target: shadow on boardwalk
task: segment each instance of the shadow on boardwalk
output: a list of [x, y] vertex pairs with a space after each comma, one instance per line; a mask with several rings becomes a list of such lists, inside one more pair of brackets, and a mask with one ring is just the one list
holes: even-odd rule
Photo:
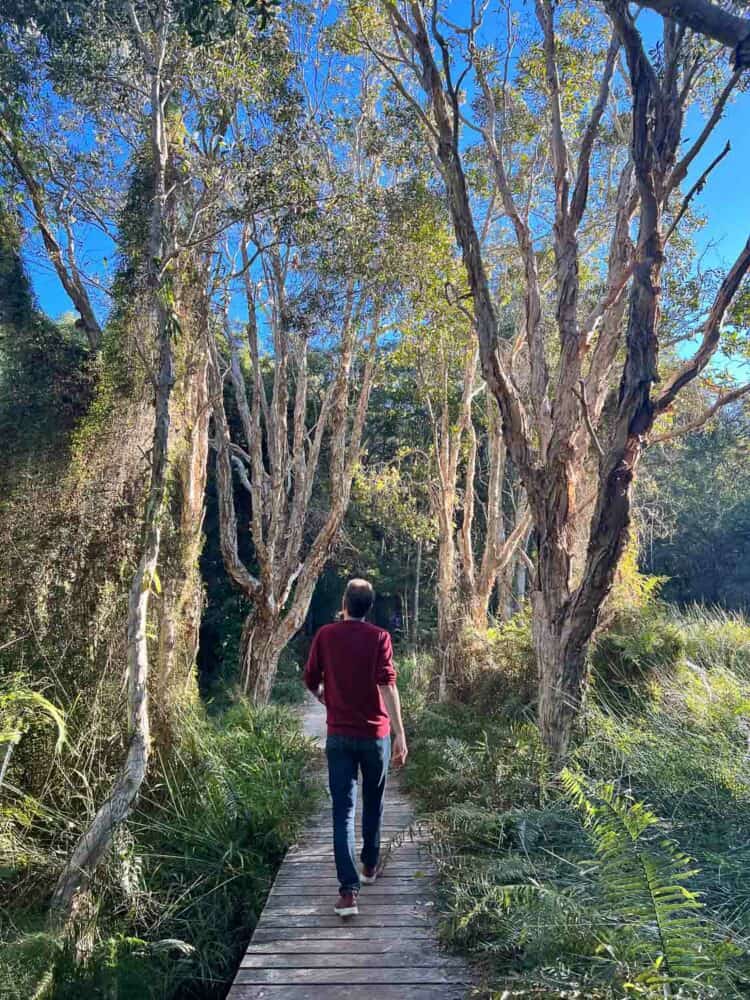
[[[386, 846], [384, 871], [375, 884], [362, 887], [358, 916], [341, 920], [333, 911], [338, 889], [332, 851], [329, 800], [309, 821], [302, 837], [289, 851], [280, 868], [227, 1000], [404, 1000], [463, 1000], [470, 988], [467, 966], [458, 958], [446, 954], [438, 948], [434, 910], [434, 866], [422, 839], [408, 831], [415, 814], [395, 775], [390, 776], [386, 796], [382, 843]], [[323, 747], [325, 728], [324, 709], [312, 700], [303, 709], [303, 730]]]

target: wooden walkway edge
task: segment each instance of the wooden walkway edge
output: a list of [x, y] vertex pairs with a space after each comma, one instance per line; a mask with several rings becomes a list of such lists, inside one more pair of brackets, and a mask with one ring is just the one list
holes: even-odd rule
[[[434, 865], [423, 840], [413, 832], [414, 812], [395, 775], [389, 776], [382, 836], [384, 871], [375, 884], [361, 887], [358, 916], [342, 919], [332, 912], [338, 890], [333, 857], [329, 799], [312, 818], [299, 842], [292, 846], [282, 863], [227, 1000], [420, 1000], [464, 1000], [471, 985], [465, 963], [441, 951], [437, 942], [434, 893]], [[322, 745], [325, 731], [324, 709], [312, 700], [305, 708], [302, 728]]]

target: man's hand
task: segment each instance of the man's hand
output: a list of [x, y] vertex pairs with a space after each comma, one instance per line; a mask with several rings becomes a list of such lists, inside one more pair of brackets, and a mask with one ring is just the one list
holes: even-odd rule
[[391, 762], [395, 768], [402, 767], [406, 760], [408, 752], [401, 713], [400, 698], [396, 684], [387, 685], [378, 685], [378, 689], [389, 716], [394, 734], [391, 756]]
[[321, 704], [325, 706], [324, 686], [321, 684], [316, 692], [314, 692], [314, 696]]
[[402, 733], [395, 735], [393, 743], [391, 760], [394, 767], [399, 768], [405, 764], [408, 754], [408, 750], [405, 735]]

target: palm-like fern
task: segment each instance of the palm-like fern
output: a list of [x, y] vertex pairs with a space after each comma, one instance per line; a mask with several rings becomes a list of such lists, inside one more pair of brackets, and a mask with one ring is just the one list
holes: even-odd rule
[[599, 862], [599, 879], [619, 918], [635, 933], [651, 958], [649, 968], [637, 978], [640, 984], [670, 996], [671, 987], [706, 979], [710, 972], [706, 927], [697, 912], [703, 907], [696, 894], [684, 884], [696, 873], [689, 857], [672, 841], [664, 836], [659, 818], [642, 803], [617, 795], [612, 784], [590, 786], [582, 775], [564, 769], [562, 779], [567, 794], [581, 811], [594, 842]]
[[0, 789], [3, 783], [13, 750], [30, 727], [34, 719], [40, 716], [45, 717], [53, 722], [57, 729], [58, 736], [56, 750], [60, 749], [65, 741], [65, 722], [62, 714], [56, 706], [42, 695], [19, 682], [0, 696]]

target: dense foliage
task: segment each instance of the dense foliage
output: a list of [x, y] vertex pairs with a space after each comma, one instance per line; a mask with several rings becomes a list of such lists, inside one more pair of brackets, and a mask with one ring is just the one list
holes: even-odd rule
[[622, 609], [593, 652], [594, 687], [567, 771], [556, 780], [530, 715], [527, 679], [517, 665], [531, 671], [526, 626], [519, 622], [504, 637], [515, 671], [486, 665], [469, 704], [436, 706], [425, 696], [423, 661], [402, 664], [402, 682], [407, 690], [413, 758], [407, 779], [436, 838], [444, 897], [443, 933], [446, 941], [478, 958], [487, 986], [510, 995], [556, 997], [683, 996], [727, 998], [745, 996], [750, 985], [747, 857], [750, 805], [746, 775], [747, 736], [745, 718], [750, 696], [750, 629], [743, 619], [704, 612], [676, 613], [651, 599], [641, 608]]
[[87, 369], [87, 352], [74, 322], [54, 323], [42, 314], [35, 302], [30, 282], [21, 258], [21, 231], [15, 214], [0, 202], [0, 435], [4, 443], [5, 457], [0, 474], [0, 480], [8, 490], [17, 480], [24, 462], [33, 468], [42, 461], [60, 461], [62, 456], [55, 453], [56, 449], [65, 450], [65, 437], [85, 411], [91, 394], [91, 374]]
[[668, 577], [664, 591], [665, 596], [683, 604], [698, 602], [747, 611], [750, 591], [750, 464], [747, 460], [749, 426], [747, 410], [738, 409], [728, 413], [713, 427], [685, 438], [672, 453], [653, 457], [649, 462], [643, 493], [644, 514], [653, 511], [654, 519], [643, 531], [643, 564], [647, 571]]
[[[159, 766], [129, 824], [119, 832], [115, 846], [94, 885], [95, 906], [77, 915], [86, 946], [47, 932], [43, 912], [50, 878], [84, 817], [78, 796], [63, 792], [82, 769], [90, 767], [90, 736], [71, 725], [37, 795], [20, 792], [21, 760], [9, 770], [0, 813], [0, 850], [4, 889], [0, 898], [0, 993], [7, 998], [108, 998], [115, 995], [125, 1000], [223, 997], [261, 910], [278, 865], [314, 799], [307, 781], [312, 749], [299, 732], [296, 720], [280, 707], [256, 710], [240, 703], [210, 723], [197, 713], [181, 719], [179, 740]], [[42, 717], [29, 724], [24, 762], [42, 769], [49, 745]], [[15, 705], [0, 702], [0, 730], [4, 727]]]

